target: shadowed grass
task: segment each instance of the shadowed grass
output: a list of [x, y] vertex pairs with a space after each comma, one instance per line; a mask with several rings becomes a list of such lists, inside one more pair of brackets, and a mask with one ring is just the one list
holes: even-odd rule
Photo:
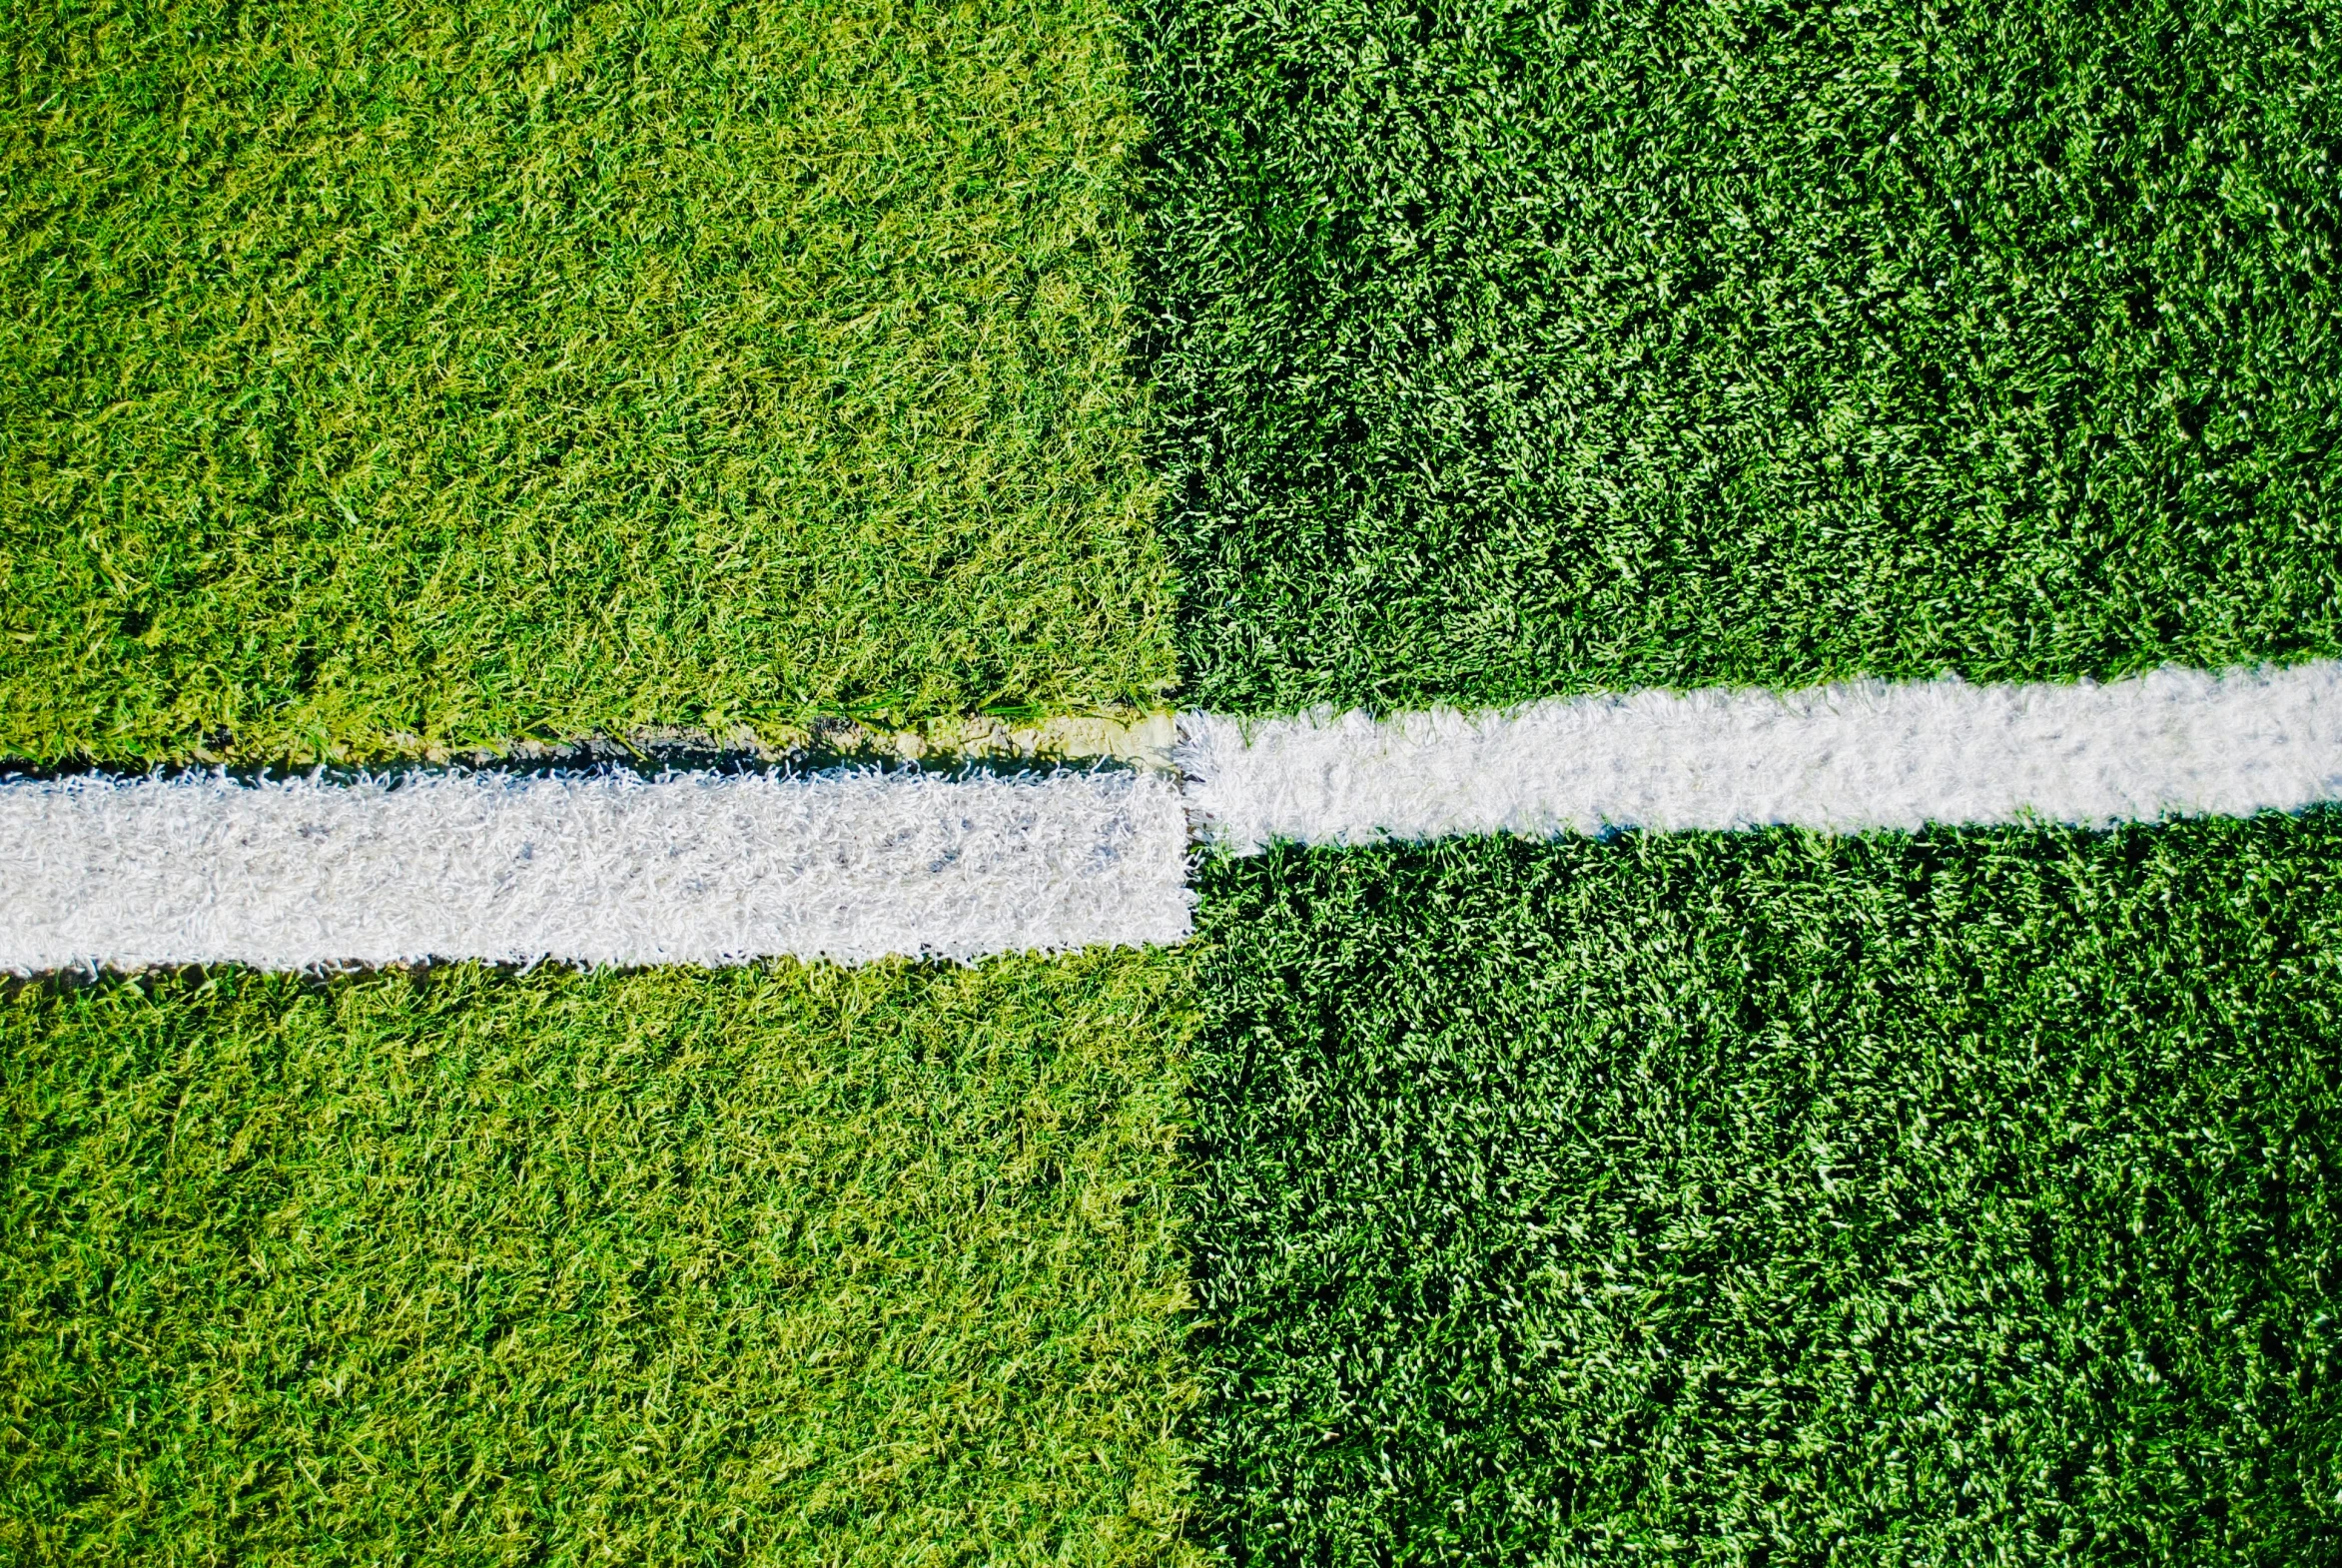
[[2342, 19], [2324, 5], [2037, 0], [1985, 5], [1616, 0], [1147, 0], [1141, 99], [1158, 128], [1149, 269], [1167, 531], [1180, 580], [1179, 648], [1191, 706], [1247, 711], [1492, 702], [1653, 685], [1806, 684], [1854, 676], [2044, 680], [2342, 650]]
[[464, 968], [312, 984], [240, 974], [21, 994], [0, 1009], [0, 1554], [12, 1562], [917, 1563], [1177, 1561], [1186, 1481], [1170, 1429], [1190, 1396], [1179, 1348], [1184, 1275], [1172, 1248], [1171, 1156], [1182, 1090], [1183, 958], [1127, 954], [956, 970], [912, 967], [509, 977]]
[[2342, 812], [2084, 833], [1996, 831], [1838, 839], [1785, 831], [1267, 854], [1206, 871], [1192, 1225], [1207, 1390], [1198, 1443], [1204, 1510], [1237, 1564], [1930, 1563], [2325, 1563], [2342, 1529]]
[[977, 711], [1073, 711], [1154, 697], [1170, 685], [1165, 575], [1135, 441], [1139, 393], [1124, 373], [1131, 305], [1125, 168], [1138, 131], [1124, 84], [1123, 42], [1102, 0], [509, 3], [38, 0], [0, 21], [0, 756], [153, 760], [204, 750], [254, 761], [359, 756], [668, 724], [769, 733], [840, 713], [890, 725]]

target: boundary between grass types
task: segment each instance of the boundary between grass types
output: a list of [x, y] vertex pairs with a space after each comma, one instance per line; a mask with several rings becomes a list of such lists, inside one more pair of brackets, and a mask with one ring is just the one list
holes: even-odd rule
[[2111, 683], [1972, 685], [1956, 680], [1846, 683], [1787, 693], [1719, 689], [1550, 700], [1504, 711], [1409, 713], [1376, 720], [1360, 712], [1253, 721], [1210, 715], [1183, 715], [1176, 759], [1185, 776], [1187, 806], [1203, 835], [1231, 853], [1254, 853], [1274, 842], [1339, 845], [1504, 832], [1536, 838], [1634, 828], [1667, 831], [1799, 826], [1842, 832], [2044, 820], [2079, 826], [2200, 815], [2244, 816], [2342, 798], [2342, 663], [2323, 659], [2286, 668], [2168, 669]]
[[1150, 772], [1107, 769], [951, 774], [860, 768], [805, 775], [700, 771], [647, 778], [620, 769], [581, 774], [448, 773], [241, 781], [218, 773], [128, 780], [91, 776], [0, 785], [0, 860], [9, 894], [0, 910], [0, 968], [16, 972], [234, 962], [275, 969], [446, 960], [719, 965], [776, 956], [855, 963], [897, 955], [968, 962], [997, 953], [1175, 943], [1189, 932], [1185, 821], [1174, 782]]

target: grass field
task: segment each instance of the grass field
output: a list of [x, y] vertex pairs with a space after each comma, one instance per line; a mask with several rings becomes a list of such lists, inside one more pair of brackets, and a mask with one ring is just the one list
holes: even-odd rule
[[2331, 1560], [2342, 1507], [2342, 814], [2078, 832], [2043, 830], [1834, 840], [1788, 832], [1272, 854], [1206, 871], [1192, 1203], [1207, 1399], [1199, 1423], [1204, 1515], [1233, 1563], [1953, 1562], [2304, 1564]]
[[[1549, 0], [26, 0], [0, 27], [0, 762], [358, 762], [679, 725], [732, 740], [1182, 705], [1248, 714], [1871, 675], [2061, 678], [2342, 652], [2342, 15], [2322, 5]], [[2326, 1563], [2342, 1517], [2342, 810], [2244, 821], [1887, 836], [1639, 834], [1207, 859], [1193, 949], [941, 967], [51, 979], [0, 990], [0, 1559], [38, 1563], [887, 1564]]]
[[1171, 682], [1167, 591], [1131, 379], [1130, 151], [1137, 138], [1120, 31], [1105, 0], [811, 0], [773, 7], [667, 0], [582, 4], [36, 0], [0, 20], [0, 758], [362, 757], [663, 724], [771, 734], [841, 714], [891, 724], [980, 711], [1078, 711], [1157, 697]]
[[314, 983], [240, 975], [21, 992], [0, 1009], [0, 1556], [11, 1562], [867, 1563], [1175, 1562], [1188, 1483], [1170, 1433], [1192, 1387], [1179, 1353], [1185, 1272], [1173, 1251], [1172, 1147], [1180, 1125], [1184, 959], [1131, 956], [952, 968], [499, 975], [464, 969]]
[[1492, 702], [1637, 685], [1802, 684], [1851, 675], [2057, 678], [2342, 650], [2342, 28], [2325, 8], [2145, 0], [1991, 5], [1521, 3], [1495, 0], [1148, 0], [1140, 29], [1142, 103], [1156, 126], [1147, 297], [1186, 701], [1224, 711]]
[[[1868, 838], [1690, 834], [1270, 854], [1204, 866], [1189, 1236], [1197, 1289], [1199, 1532], [1233, 1564], [2314, 1563], [2342, 1530], [2342, 814]], [[1548, 3], [1466, 0], [1148, 0], [1137, 32], [1151, 199], [1143, 284], [1185, 701], [1224, 712], [1472, 704], [1644, 686], [1802, 685], [1851, 676], [2054, 679], [2342, 653], [2342, 25], [2318, 7]]]

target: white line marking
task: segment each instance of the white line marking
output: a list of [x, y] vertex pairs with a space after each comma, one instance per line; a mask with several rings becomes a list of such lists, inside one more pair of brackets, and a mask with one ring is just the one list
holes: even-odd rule
[[1185, 791], [1153, 772], [725, 774], [519, 776], [489, 772], [243, 784], [217, 775], [0, 784], [0, 971], [238, 962], [271, 969], [448, 959], [719, 964], [783, 955], [851, 963], [899, 954], [968, 962], [995, 953], [1177, 942], [1190, 931], [1186, 822], [1237, 854], [1277, 841], [1344, 844], [1502, 831], [1534, 835], [1794, 824], [1843, 831], [2044, 820], [2083, 824], [2290, 809], [2342, 798], [2342, 662], [2210, 674], [2171, 669], [2105, 685], [1845, 684], [1806, 692], [1704, 691], [1550, 701], [1503, 713], [1179, 720]]
[[2342, 663], [2319, 661], [2282, 669], [2238, 669], [2215, 675], [2173, 668], [2110, 683], [1973, 686], [1952, 679], [1912, 683], [1859, 682], [1790, 693], [1716, 690], [1552, 700], [1505, 712], [1432, 711], [1374, 721], [1359, 713], [1250, 721], [1182, 714], [1175, 760], [1188, 778], [1186, 802], [1204, 836], [1234, 853], [1254, 853], [1270, 843], [1354, 844], [1504, 831], [1524, 835], [1591, 834], [1614, 828], [1733, 829], [1782, 824], [1851, 831], [2042, 820], [2076, 824], [2293, 809], [2342, 797]]
[[1186, 824], [1174, 782], [1150, 772], [1106, 771], [957, 776], [865, 770], [791, 778], [764, 774], [518, 776], [489, 773], [246, 784], [215, 775], [121, 781], [93, 778], [0, 785], [0, 971], [235, 962], [276, 969], [447, 959], [605, 964], [725, 964], [778, 955], [852, 963], [900, 954], [966, 961], [1001, 952], [1176, 942], [1189, 932]]

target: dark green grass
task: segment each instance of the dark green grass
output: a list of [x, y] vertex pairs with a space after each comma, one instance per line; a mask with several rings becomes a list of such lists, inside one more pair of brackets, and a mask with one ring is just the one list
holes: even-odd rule
[[1208, 1389], [1200, 1421], [1205, 1509], [1236, 1563], [2173, 1563], [2299, 1565], [2335, 1562], [2342, 1537], [2342, 813], [2078, 833], [2051, 830], [1833, 840], [1788, 832], [1272, 854], [1206, 872], [1193, 1228]]
[[1853, 675], [2047, 679], [2342, 650], [2342, 9], [2319, 3], [1663, 4], [1607, 0], [1148, 0], [1140, 33], [1142, 102], [1156, 123], [1148, 293], [1183, 672], [1195, 704], [1247, 712], [1332, 703], [1492, 702], [1643, 684], [1800, 683]]
[[497, 976], [466, 969], [310, 985], [241, 975], [19, 996], [0, 1012], [0, 1560], [33, 1563], [1093, 1563], [1178, 1560], [1186, 1472], [1170, 1431], [1190, 1394], [1179, 1342], [1185, 1272], [1173, 1251], [1172, 1150], [1181, 1109], [1185, 960], [1161, 954], [935, 969]]
[[1170, 683], [1169, 602], [1130, 379], [1129, 152], [1138, 138], [1122, 38], [1104, 0], [865, 0], [414, 3], [410, 0], [29, 0], [0, 16], [0, 758], [364, 757], [662, 724], [777, 733], [840, 713], [892, 724], [988, 709], [1079, 710], [1150, 698]]

